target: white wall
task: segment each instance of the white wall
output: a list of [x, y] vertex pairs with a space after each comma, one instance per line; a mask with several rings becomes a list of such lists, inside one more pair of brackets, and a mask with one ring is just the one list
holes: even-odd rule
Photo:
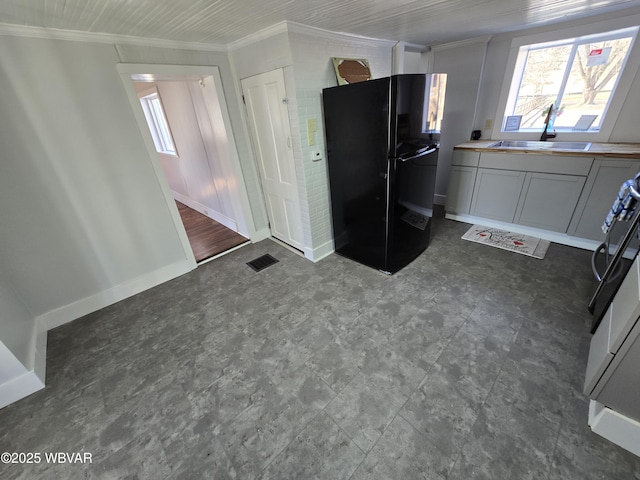
[[435, 203], [444, 205], [447, 191], [451, 165], [451, 159], [454, 146], [470, 139], [473, 123], [474, 110], [478, 91], [484, 56], [486, 41], [482, 40], [475, 42], [463, 42], [442, 47], [436, 47], [433, 51], [433, 73], [447, 73], [447, 83], [441, 141], [436, 178]]
[[[231, 46], [229, 54], [230, 61], [242, 94], [241, 80], [250, 77], [282, 68], [284, 77], [287, 95], [291, 97], [287, 109], [290, 119], [295, 107], [295, 96], [289, 93], [295, 91], [293, 84], [293, 70], [289, 40], [284, 23], [265, 32], [260, 32], [248, 39], [243, 40]], [[307, 202], [304, 193], [300, 189], [300, 185], [302, 176], [299, 163], [294, 151], [294, 158], [296, 173], [298, 177], [298, 201], [303, 211]], [[304, 234], [303, 241], [305, 254], [308, 253], [309, 238]], [[242, 113], [245, 124], [247, 124], [246, 109], [243, 102]], [[254, 167], [258, 170], [255, 160], [255, 152], [252, 144], [251, 149], [254, 153]], [[257, 192], [264, 199], [261, 187]], [[296, 136], [293, 130], [291, 135]], [[266, 209], [263, 214], [266, 216]]]
[[2, 123], [0, 138], [5, 159], [0, 176], [0, 194], [5, 206], [0, 213], [0, 271], [9, 278], [28, 308], [36, 317], [101, 293], [167, 266], [186, 262], [185, 255], [115, 67], [118, 59], [112, 45], [1, 36], [0, 41], [0, 116]]
[[234, 215], [227, 193], [225, 180], [220, 168], [220, 160], [216, 145], [212, 138], [210, 125], [201, 125], [201, 122], [208, 121], [206, 110], [200, 119], [195, 107], [203, 108], [204, 101], [202, 97], [201, 87], [197, 81], [161, 81], [156, 84], [174, 140], [178, 156], [160, 154], [163, 165], [171, 174], [170, 184], [177, 200], [181, 201], [190, 207], [237, 231]]
[[36, 354], [35, 349], [36, 331], [35, 318], [29, 311], [8, 282], [6, 278], [0, 278], [0, 408], [36, 391], [44, 386], [44, 378], [43, 361], [37, 366], [38, 376], [34, 371], [36, 367]]
[[190, 91], [190, 82], [170, 81], [164, 81], [157, 84], [158, 90], [175, 143], [178, 156], [172, 159], [180, 165], [180, 171], [187, 190], [178, 192], [203, 206], [220, 211], [221, 207], [215, 188], [209, 188], [213, 180], [195, 111]]
[[[174, 213], [167, 202], [168, 185], [157, 176], [153, 161], [140, 131], [117, 67], [119, 62], [218, 65], [244, 175], [257, 229], [266, 227], [266, 216], [260, 215], [262, 202], [246, 133], [241, 119], [239, 101], [226, 53], [121, 45], [93, 42], [0, 35], [0, 144], [3, 148], [3, 160], [0, 164], [0, 279], [3, 299], [12, 303], [0, 306], [0, 340], [4, 354], [18, 349], [16, 360], [27, 369], [34, 368], [34, 359], [43, 354], [38, 346], [25, 356], [23, 336], [30, 332], [29, 342], [35, 343], [34, 320], [38, 330], [52, 328], [175, 277], [195, 267], [195, 262], [187, 257], [181, 233], [175, 228]], [[21, 379], [26, 376], [33, 383], [33, 371], [5, 383], [26, 385]], [[19, 334], [9, 332], [8, 321]], [[27, 393], [28, 389], [12, 388]]]
[[427, 73], [427, 67], [424, 61], [424, 53], [415, 51], [404, 51], [404, 64], [403, 73], [411, 74], [412, 73]]
[[[188, 196], [189, 192], [180, 165], [180, 159], [176, 156], [158, 152], [158, 159], [162, 165], [162, 169], [172, 192], [174, 192], [180, 195]], [[135, 88], [139, 98], [146, 96], [158, 91], [157, 85], [153, 82], [133, 82], [134, 89]]]
[[238, 156], [253, 219], [253, 228], [257, 231], [268, 230], [268, 221], [262, 196], [259, 178], [253, 155], [248, 131], [244, 117], [240, 88], [232, 69], [229, 57], [226, 52], [171, 48], [125, 44], [118, 44], [117, 49], [120, 62], [135, 64], [175, 65], [194, 66], [218, 66], [223, 88], [217, 93], [225, 99]]
[[[322, 107], [322, 89], [338, 85], [331, 57], [363, 58], [368, 60], [373, 78], [390, 76], [392, 68], [392, 51], [393, 43], [389, 42], [327, 35], [295, 28], [290, 30], [289, 35], [293, 58], [295, 85], [296, 108], [290, 119], [296, 131], [293, 142], [295, 155], [301, 165], [303, 187], [307, 200], [307, 208], [303, 212], [303, 220], [306, 229], [305, 233], [310, 239], [310, 245], [317, 259], [333, 251], [333, 236], [331, 222], [331, 214]], [[307, 119], [316, 119], [317, 129], [314, 146], [308, 145], [307, 136]], [[320, 150], [323, 155], [323, 161], [312, 162], [311, 153], [315, 150]]]
[[[326, 161], [311, 162], [312, 150], [320, 150], [325, 155], [321, 92], [323, 88], [337, 85], [331, 57], [365, 58], [369, 61], [373, 76], [377, 78], [391, 75], [392, 42], [362, 39], [356, 37], [329, 33], [289, 23], [269, 32], [264, 32], [233, 46], [231, 50], [231, 57], [238, 79], [244, 78], [279, 68], [283, 69], [289, 102], [288, 109], [291, 125], [292, 141], [302, 216], [305, 256], [316, 261], [333, 251], [333, 242]], [[316, 145], [310, 146], [307, 141], [307, 121], [310, 117], [316, 119], [317, 129], [315, 136]]]
[[238, 80], [262, 73], [289, 66], [293, 64], [288, 34], [284, 25], [279, 28], [258, 34], [250, 38], [232, 45], [230, 51], [230, 58], [236, 75]]
[[[481, 41], [471, 48], [464, 45], [452, 48], [446, 46], [434, 47], [434, 71], [453, 68], [458, 73], [447, 86], [447, 97], [443, 133], [443, 147], [441, 151], [441, 159], [446, 159], [439, 166], [436, 194], [445, 195], [448, 185], [450, 166], [450, 157], [454, 145], [469, 140], [472, 129], [482, 130], [482, 138], [492, 138], [492, 127], [502, 119], [495, 117], [502, 89], [507, 87], [503, 86], [512, 40], [517, 37], [548, 33], [555, 38], [562, 35], [564, 30], [568, 31], [567, 37], [575, 36], [577, 30], [579, 35], [585, 35], [597, 32], [623, 28], [640, 24], [640, 8], [636, 8], [599, 16], [594, 18], [568, 22], [547, 27], [523, 30], [494, 36], [488, 42], [484, 64], [477, 61], [482, 59]], [[604, 141], [617, 142], [640, 142], [640, 131], [637, 127], [640, 123], [640, 72], [635, 78], [610, 136]], [[482, 73], [476, 104], [476, 97], [471, 97], [481, 71]], [[634, 51], [640, 49], [640, 41], [636, 41]], [[455, 131], [455, 137], [447, 138], [447, 134]], [[458, 82], [458, 74], [466, 77]], [[488, 120], [492, 125], [486, 129]], [[443, 203], [441, 196], [437, 203]]]
[[[179, 158], [174, 155], [166, 154], [158, 152], [157, 155], [163, 170], [165, 176], [171, 190], [179, 195], [188, 196], [188, 191], [184, 176], [181, 170], [181, 163]], [[134, 87], [140, 98], [158, 91], [156, 82], [134, 82]]]
[[[585, 35], [628, 27], [640, 25], [640, 7], [623, 11], [582, 20], [563, 23], [548, 27], [524, 30], [507, 34], [497, 35], [489, 42], [478, 107], [475, 128], [482, 129], [487, 119], [491, 120], [494, 126], [501, 121], [501, 117], [496, 118], [499, 97], [502, 90], [509, 87], [504, 85], [505, 76], [511, 43], [514, 38], [547, 33], [549, 39], [562, 38], [568, 38], [578, 35]], [[640, 121], [640, 76], [636, 75], [616, 122], [610, 136], [602, 141], [619, 142], [640, 142], [640, 131], [637, 127]], [[640, 48], [640, 37], [634, 45], [634, 52], [638, 52]], [[489, 135], [489, 131], [483, 132], [483, 136]]]

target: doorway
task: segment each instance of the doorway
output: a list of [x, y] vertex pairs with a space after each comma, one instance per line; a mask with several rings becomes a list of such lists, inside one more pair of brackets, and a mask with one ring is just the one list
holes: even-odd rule
[[[143, 136], [154, 159], [153, 166], [159, 178], [186, 255], [196, 265], [249, 242], [255, 233], [238, 158], [217, 67], [193, 67], [120, 64], [119, 69]], [[154, 147], [156, 143], [138, 99], [150, 90], [154, 89], [165, 111], [171, 140], [175, 142], [175, 151], [161, 151]]]
[[246, 107], [248, 123], [255, 149], [271, 233], [273, 237], [300, 251], [304, 249], [301, 212], [292, 144], [286, 91], [283, 69], [278, 69], [273, 71], [249, 77], [241, 80], [243, 95]]
[[215, 258], [221, 254], [232, 250], [248, 242], [247, 238], [180, 202], [176, 201], [177, 207], [189, 240], [196, 262], [200, 264]]

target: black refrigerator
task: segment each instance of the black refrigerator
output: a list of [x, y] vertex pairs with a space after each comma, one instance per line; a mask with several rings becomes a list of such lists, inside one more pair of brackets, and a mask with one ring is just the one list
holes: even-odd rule
[[323, 89], [323, 104], [334, 241], [336, 253], [389, 274], [393, 274], [411, 262], [426, 249], [429, 244], [438, 153], [446, 84], [446, 74], [405, 74]]

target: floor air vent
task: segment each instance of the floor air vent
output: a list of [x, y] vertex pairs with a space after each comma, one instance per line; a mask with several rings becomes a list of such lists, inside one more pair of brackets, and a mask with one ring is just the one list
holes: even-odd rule
[[255, 271], [258, 272], [276, 263], [279, 263], [277, 259], [268, 254], [264, 255], [246, 263]]

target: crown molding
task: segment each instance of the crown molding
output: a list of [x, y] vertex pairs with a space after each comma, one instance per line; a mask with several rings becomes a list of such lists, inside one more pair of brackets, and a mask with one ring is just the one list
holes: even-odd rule
[[0, 35], [28, 37], [35, 38], [61, 40], [87, 42], [110, 44], [130, 45], [150, 47], [171, 48], [206, 51], [227, 52], [227, 47], [222, 45], [194, 42], [187, 42], [148, 38], [109, 34], [77, 31], [18, 25], [6, 24], [0, 23]]
[[325, 39], [325, 40], [342, 41], [348, 40], [351, 43], [357, 43], [364, 46], [386, 47], [391, 48], [398, 42], [383, 39], [379, 39], [340, 32], [335, 32], [290, 21], [283, 21], [266, 28], [232, 43], [228, 44], [229, 51], [255, 44], [273, 36], [284, 33], [297, 33]]
[[[399, 42], [390, 40], [373, 38], [340, 32], [336, 32], [288, 21], [283, 21], [259, 31], [251, 35], [225, 45], [196, 42], [189, 42], [131, 36], [48, 28], [0, 23], [0, 35], [28, 37], [36, 38], [123, 45], [130, 45], [150, 47], [171, 48], [206, 51], [226, 52], [254, 44], [281, 33], [297, 33], [335, 41], [347, 41], [365, 46], [382, 47], [391, 48]], [[410, 48], [424, 49], [426, 47], [410, 44]]]
[[401, 41], [396, 43], [398, 44], [396, 45], [401, 45], [406, 52], [410, 52], [423, 53], [427, 52], [431, 50], [431, 48], [425, 45], [410, 43]]
[[394, 40], [381, 39], [357, 35], [348, 33], [331, 31], [294, 22], [286, 21], [289, 32], [304, 34], [322, 38], [329, 40], [348, 40], [353, 43], [358, 43], [362, 45], [393, 48], [398, 42]]
[[439, 51], [448, 49], [453, 48], [457, 48], [470, 45], [481, 44], [486, 44], [492, 39], [493, 35], [485, 35], [487, 36], [476, 37], [468, 39], [446, 43], [432, 46], [431, 49], [434, 51]]
[[260, 30], [255, 33], [230, 43], [227, 45], [227, 49], [230, 51], [254, 44], [276, 35], [283, 33], [287, 33], [287, 21], [282, 21], [267, 28]]

